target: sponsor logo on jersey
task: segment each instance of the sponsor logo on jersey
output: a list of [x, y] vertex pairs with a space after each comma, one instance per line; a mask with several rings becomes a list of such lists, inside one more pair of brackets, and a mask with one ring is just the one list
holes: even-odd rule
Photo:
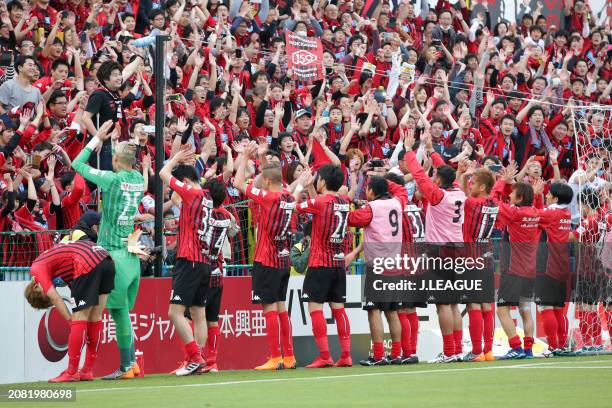
[[124, 191], [144, 191], [144, 184], [140, 183], [137, 184], [124, 182], [120, 184], [120, 189]]

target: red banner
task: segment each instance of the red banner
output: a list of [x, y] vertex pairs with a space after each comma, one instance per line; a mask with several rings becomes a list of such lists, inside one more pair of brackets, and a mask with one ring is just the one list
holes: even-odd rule
[[291, 32], [286, 32], [286, 51], [288, 58], [288, 69], [292, 70], [297, 80], [308, 83], [319, 80], [324, 79], [324, 72], [322, 64], [323, 52], [322, 44], [320, 38], [314, 38], [297, 35]]
[[[267, 359], [267, 347], [265, 337], [265, 320], [261, 306], [251, 304], [251, 277], [225, 279], [219, 318], [220, 337], [218, 363], [220, 369], [251, 369]], [[130, 313], [136, 339], [136, 349], [143, 353], [146, 373], [168, 373], [177, 367], [183, 358], [183, 352], [179, 344], [180, 340], [167, 314], [171, 287], [171, 279], [167, 278], [142, 279], [135, 307]], [[115, 335], [115, 324], [106, 310], [103, 319], [102, 342], [93, 375], [100, 376], [110, 373], [118, 367], [119, 355]]]

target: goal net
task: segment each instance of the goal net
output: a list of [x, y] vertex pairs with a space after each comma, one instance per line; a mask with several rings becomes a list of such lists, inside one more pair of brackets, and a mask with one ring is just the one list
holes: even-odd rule
[[573, 319], [570, 318], [570, 347], [579, 354], [598, 354], [612, 352], [610, 341], [612, 330], [612, 233], [612, 137], [612, 106], [590, 105], [572, 107], [569, 124], [574, 136], [577, 170], [573, 172], [568, 181], [574, 192], [574, 200], [571, 207], [575, 242], [574, 246], [575, 274], [572, 296], [574, 307]]

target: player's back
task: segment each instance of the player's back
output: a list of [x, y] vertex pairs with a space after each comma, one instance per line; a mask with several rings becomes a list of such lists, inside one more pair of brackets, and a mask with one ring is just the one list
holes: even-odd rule
[[427, 227], [425, 233], [426, 242], [442, 244], [451, 243], [459, 243], [463, 242], [463, 236], [462, 225], [464, 217], [464, 205], [466, 198], [465, 193], [458, 188], [454, 187], [443, 191], [444, 195], [440, 202], [434, 205], [430, 203], [427, 209], [426, 216], [426, 223]]
[[113, 181], [107, 189], [103, 189], [102, 215], [98, 243], [108, 249], [114, 249], [125, 248], [125, 241], [129, 234], [134, 231], [134, 217], [137, 213], [139, 205], [143, 195], [144, 189], [144, 180], [141, 174], [137, 170], [125, 171], [126, 170], [116, 173]]
[[570, 272], [569, 263], [570, 263], [569, 244], [569, 236], [571, 229], [571, 213], [567, 207], [561, 207], [553, 205], [539, 211], [540, 218], [539, 222], [540, 226], [546, 233], [546, 241], [547, 259], [546, 274], [558, 280], [564, 280], [569, 276]]
[[214, 208], [211, 214], [206, 231], [206, 235], [204, 241], [204, 255], [208, 258], [207, 260], [211, 265], [215, 265], [218, 260], [224, 244], [227, 237], [227, 233], [232, 221], [232, 216], [224, 207]]
[[369, 225], [364, 228], [364, 247], [365, 261], [370, 262], [376, 258], [392, 258], [397, 255], [401, 255], [402, 245], [402, 223], [401, 218], [403, 209], [400, 201], [396, 198], [380, 199], [372, 201], [368, 203], [372, 213], [372, 218]]
[[39, 255], [31, 265], [32, 274], [36, 275], [37, 271], [45, 271], [51, 274], [54, 286], [63, 286], [67, 284], [77, 277], [88, 272], [94, 268], [109, 255], [106, 250], [92, 241], [86, 239], [75, 241], [68, 241], [64, 243], [60, 243]]
[[314, 200], [317, 211], [313, 216], [312, 226], [311, 250], [308, 267], [344, 267], [344, 242], [347, 230], [348, 220], [347, 220], [350, 207], [350, 200], [346, 197], [338, 196], [334, 194], [328, 194], [318, 197]]
[[266, 192], [265, 198], [259, 207], [259, 222], [257, 230], [257, 239], [254, 260], [261, 263], [266, 266], [282, 269], [289, 267], [290, 259], [290, 245], [289, 240], [290, 226], [294, 210], [296, 206], [294, 197], [288, 191], [284, 190], [280, 192]]
[[468, 197], [465, 203], [465, 216], [463, 226], [463, 237], [465, 242], [476, 243], [489, 243], [493, 231], [499, 214], [499, 205], [495, 200], [489, 197]]
[[512, 274], [531, 278], [535, 278], [536, 268], [536, 256], [540, 237], [539, 220], [539, 210], [531, 206], [511, 206], [503, 205], [501, 210], [504, 225], [508, 227], [508, 236], [510, 243], [510, 251], [511, 257], [509, 265], [509, 273]]
[[425, 227], [422, 209], [413, 203], [409, 203], [404, 206], [402, 220], [402, 238], [405, 243], [417, 243], [425, 241]]
[[201, 189], [194, 189], [177, 180], [173, 185], [177, 187], [176, 191], [183, 194], [184, 197], [182, 201], [179, 220], [177, 258], [181, 258], [195, 262], [205, 262], [205, 256], [203, 251], [206, 233], [209, 224], [209, 220], [214, 207], [213, 202], [207, 190]]

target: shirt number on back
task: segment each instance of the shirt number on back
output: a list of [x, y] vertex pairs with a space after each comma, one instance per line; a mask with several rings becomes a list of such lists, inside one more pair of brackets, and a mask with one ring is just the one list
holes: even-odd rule
[[455, 201], [454, 206], [455, 204], [456, 208], [454, 212], [457, 216], [452, 218], [452, 222], [455, 223], [459, 223], [461, 220], [461, 209], [463, 202], [461, 201]]
[[391, 228], [392, 226], [392, 230], [391, 232], [393, 237], [397, 236], [397, 235], [399, 231], [398, 214], [396, 210], [391, 210], [389, 213], [389, 221]]
[[494, 228], [497, 217], [497, 213], [484, 213], [478, 236], [478, 239], [488, 239], [490, 238]]
[[337, 227], [336, 228], [331, 236], [332, 242], [338, 242], [338, 240], [343, 240], [346, 234], [346, 223], [348, 215], [348, 212], [340, 211], [335, 211], [334, 214], [338, 219]]

